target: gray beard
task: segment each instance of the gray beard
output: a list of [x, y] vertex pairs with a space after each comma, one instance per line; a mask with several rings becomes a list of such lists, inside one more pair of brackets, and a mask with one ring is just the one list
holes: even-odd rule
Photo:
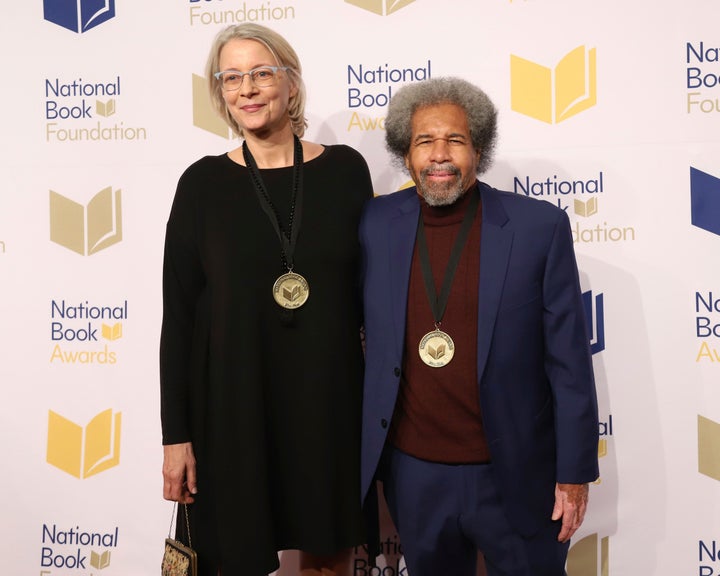
[[454, 183], [446, 184], [428, 184], [426, 181], [426, 175], [432, 170], [426, 169], [420, 172], [420, 181], [417, 185], [420, 194], [428, 205], [435, 207], [452, 205], [462, 197], [464, 192], [460, 176], [460, 171], [453, 166], [451, 167], [457, 179]]

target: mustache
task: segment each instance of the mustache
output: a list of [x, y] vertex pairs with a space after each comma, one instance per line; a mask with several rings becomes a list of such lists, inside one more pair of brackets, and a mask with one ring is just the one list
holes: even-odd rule
[[444, 163], [442, 164], [436, 164], [425, 168], [421, 170], [421, 175], [425, 176], [434, 174], [435, 173], [450, 173], [456, 176], [460, 174], [460, 169], [450, 163]]

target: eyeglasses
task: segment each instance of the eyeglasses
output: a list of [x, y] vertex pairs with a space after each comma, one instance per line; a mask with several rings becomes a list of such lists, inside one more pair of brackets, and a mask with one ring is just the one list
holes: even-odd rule
[[248, 75], [255, 86], [260, 87], [270, 86], [275, 83], [278, 70], [288, 70], [287, 66], [261, 66], [253, 69], [247, 72], [243, 72], [235, 70], [227, 70], [214, 73], [214, 77], [221, 82], [222, 91], [234, 91], [239, 89], [243, 82], [244, 77]]

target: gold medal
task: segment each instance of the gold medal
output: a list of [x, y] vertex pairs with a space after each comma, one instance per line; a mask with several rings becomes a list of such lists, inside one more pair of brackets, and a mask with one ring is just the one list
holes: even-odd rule
[[421, 360], [430, 367], [442, 367], [447, 365], [452, 359], [454, 355], [455, 347], [453, 340], [448, 334], [438, 329], [435, 329], [427, 334], [421, 339], [418, 350]]
[[301, 307], [307, 300], [309, 296], [309, 286], [306, 280], [303, 276], [292, 272], [288, 272], [280, 276], [275, 282], [273, 288], [273, 296], [276, 302], [282, 307], [288, 309], [295, 309]]

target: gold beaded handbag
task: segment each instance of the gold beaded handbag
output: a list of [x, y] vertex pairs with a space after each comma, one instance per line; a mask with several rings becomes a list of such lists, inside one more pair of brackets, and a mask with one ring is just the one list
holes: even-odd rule
[[164, 551], [162, 562], [162, 576], [197, 576], [197, 554], [192, 548], [190, 533], [189, 518], [187, 506], [188, 505], [184, 504], [184, 513], [186, 523], [188, 544], [186, 545], [180, 541], [171, 537], [173, 522], [176, 516], [176, 504], [174, 504], [168, 536], [165, 540]]

